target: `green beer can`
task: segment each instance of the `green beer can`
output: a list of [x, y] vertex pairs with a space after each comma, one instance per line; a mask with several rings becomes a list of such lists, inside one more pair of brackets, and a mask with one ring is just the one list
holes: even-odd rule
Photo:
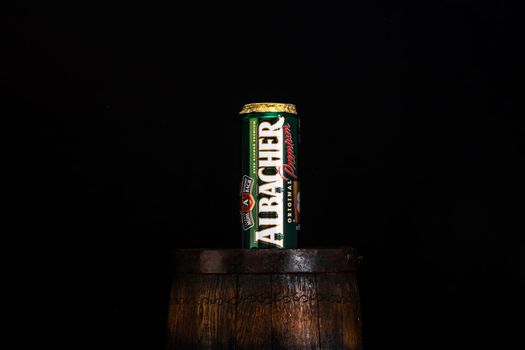
[[243, 248], [296, 248], [298, 232], [300, 228], [299, 214], [300, 210], [300, 196], [298, 170], [299, 121], [294, 104], [274, 103], [251, 103], [244, 106], [240, 113], [242, 120], [242, 164], [241, 201], [241, 220], [243, 243]]

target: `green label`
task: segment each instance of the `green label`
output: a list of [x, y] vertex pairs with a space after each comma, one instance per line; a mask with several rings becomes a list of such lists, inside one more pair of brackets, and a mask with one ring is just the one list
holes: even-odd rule
[[244, 116], [242, 123], [242, 169], [243, 173], [241, 187], [241, 221], [243, 233], [243, 248], [297, 248], [297, 232], [300, 227], [299, 219], [300, 199], [297, 159], [299, 119], [294, 115], [283, 113], [252, 113]]

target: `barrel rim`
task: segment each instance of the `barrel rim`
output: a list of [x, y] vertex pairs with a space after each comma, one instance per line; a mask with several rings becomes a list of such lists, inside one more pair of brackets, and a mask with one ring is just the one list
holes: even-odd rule
[[336, 247], [338, 248], [292, 249], [246, 249], [242, 248], [236, 249], [214, 249], [188, 248], [176, 249], [173, 253], [173, 268], [175, 273], [180, 274], [272, 274], [295, 273], [330, 273], [355, 272], [362, 259], [357, 253], [356, 249], [349, 247]]

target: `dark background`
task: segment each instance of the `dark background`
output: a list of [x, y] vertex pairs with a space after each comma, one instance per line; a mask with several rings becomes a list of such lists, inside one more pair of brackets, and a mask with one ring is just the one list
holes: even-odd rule
[[2, 168], [3, 234], [16, 242], [3, 246], [6, 253], [15, 253], [6, 265], [13, 280], [18, 348], [31, 344], [63, 349], [163, 349], [169, 286], [169, 254], [176, 247], [240, 247], [238, 200], [240, 173], [240, 133], [238, 112], [245, 102], [272, 101], [296, 103], [302, 122], [301, 164], [303, 228], [300, 247], [351, 245], [365, 258], [359, 273], [366, 349], [506, 349], [523, 347], [525, 274], [523, 209], [523, 121], [515, 113], [518, 93], [512, 84], [521, 44], [515, 10], [502, 1], [422, 1], [412, 4], [395, 1], [368, 1], [313, 5], [302, 2], [252, 2], [248, 5], [198, 4], [182, 7], [174, 2], [104, 1], [78, 1], [73, 4], [21, 3], [3, 12], [8, 36], [2, 43]]

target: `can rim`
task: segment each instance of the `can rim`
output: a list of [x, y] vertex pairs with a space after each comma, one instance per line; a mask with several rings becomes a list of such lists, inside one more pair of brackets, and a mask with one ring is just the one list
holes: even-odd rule
[[297, 114], [295, 105], [287, 103], [263, 102], [258, 103], [253, 103], [245, 104], [239, 114], [255, 113], [274, 112], [283, 112], [293, 114]]

